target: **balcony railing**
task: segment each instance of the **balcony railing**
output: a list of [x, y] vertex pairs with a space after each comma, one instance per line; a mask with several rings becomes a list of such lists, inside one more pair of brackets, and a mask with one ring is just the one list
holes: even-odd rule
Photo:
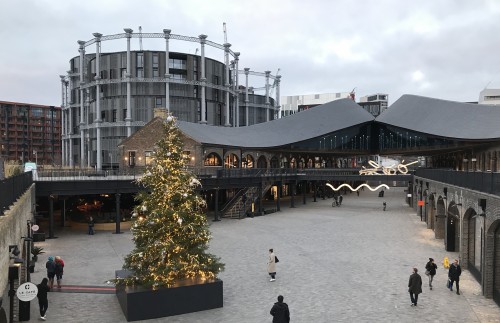
[[470, 172], [436, 169], [418, 169], [415, 174], [416, 176], [457, 186], [482, 192], [491, 194], [500, 195], [500, 173], [488, 172]]
[[14, 204], [17, 199], [22, 196], [31, 185], [33, 181], [31, 172], [27, 172], [22, 174], [7, 178], [0, 181], [0, 216], [3, 216], [10, 206]]

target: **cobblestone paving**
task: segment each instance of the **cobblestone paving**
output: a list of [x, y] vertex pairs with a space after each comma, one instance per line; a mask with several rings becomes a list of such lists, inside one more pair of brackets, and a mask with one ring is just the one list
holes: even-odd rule
[[[457, 295], [444, 288], [448, 273], [441, 265], [443, 257], [456, 258], [457, 254], [444, 251], [443, 241], [434, 239], [432, 231], [427, 229], [415, 212], [404, 203], [405, 193], [400, 189], [390, 189], [384, 199], [378, 198], [376, 192], [363, 191], [358, 198], [355, 194], [347, 194], [341, 207], [331, 208], [332, 199], [296, 203], [297, 208], [289, 208], [289, 202], [283, 202], [281, 212], [259, 217], [236, 220], [222, 220], [211, 225], [213, 236], [210, 251], [221, 257], [227, 268], [220, 276], [224, 283], [224, 308], [147, 321], [152, 323], [161, 322], [227, 322], [250, 323], [271, 322], [270, 309], [279, 294], [283, 295], [290, 308], [293, 322], [500, 322], [500, 308], [492, 301], [481, 296], [479, 284], [464, 270], [461, 281], [461, 295]], [[106, 286], [106, 280], [113, 278], [115, 269], [121, 269], [123, 258], [132, 247], [131, 235], [129, 231], [119, 235], [97, 231], [95, 236], [89, 236], [80, 228], [61, 228], [56, 235], [60, 238], [37, 243], [48, 252], [40, 257], [31, 281], [38, 283], [45, 275], [44, 264], [49, 255], [61, 255], [66, 262], [64, 284]], [[115, 295], [64, 293], [49, 293], [48, 322], [126, 322]], [[417, 308], [411, 307], [406, 285], [413, 266], [419, 268], [424, 284]], [[267, 251], [273, 247], [281, 262], [277, 265], [277, 280], [271, 283], [266, 271]], [[433, 257], [439, 266], [432, 292], [427, 286], [424, 266], [429, 257]], [[34, 300], [31, 305], [32, 322], [38, 319], [38, 304]], [[388, 201], [387, 211], [382, 211], [382, 200]]]

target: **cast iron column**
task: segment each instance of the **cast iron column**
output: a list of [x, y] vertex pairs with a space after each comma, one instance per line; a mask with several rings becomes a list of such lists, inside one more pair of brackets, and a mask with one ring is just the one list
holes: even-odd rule
[[205, 124], [207, 123], [206, 116], [206, 86], [205, 63], [205, 46], [207, 35], [199, 35], [201, 50], [201, 56], [200, 60], [201, 75], [200, 81], [202, 85], [201, 86], [201, 115], [200, 122], [201, 124]]
[[[126, 91], [126, 114], [125, 119], [127, 130], [127, 137], [130, 137], [132, 134], [132, 127], [131, 123], [132, 119], [131, 108], [131, 62], [130, 41], [132, 36], [133, 30], [129, 28], [123, 29], [126, 33], [127, 43], [127, 55], [126, 72], [125, 76], [127, 81], [126, 84], [127, 93]], [[167, 70], [168, 68], [168, 62], [167, 64]]]
[[276, 210], [279, 211], [280, 211], [280, 200], [282, 192], [282, 183], [281, 181], [277, 183], [278, 185], [277, 189], [277, 193]]
[[80, 65], [80, 82], [79, 86], [80, 96], [80, 124], [79, 122], [80, 128], [80, 168], [85, 168], [85, 137], [83, 127], [85, 123], [84, 112], [84, 103], [85, 99], [83, 87], [85, 83], [84, 78], [84, 67], [85, 45], [85, 41], [78, 41], [79, 46], [80, 58], [79, 67]]
[[225, 104], [226, 109], [225, 110], [225, 122], [224, 126], [229, 127], [231, 126], [230, 119], [230, 95], [229, 91], [230, 91], [229, 69], [229, 49], [231, 45], [232, 44], [226, 43], [224, 44], [225, 56], [225, 91], [226, 95]]
[[96, 110], [95, 121], [97, 146], [96, 149], [96, 170], [98, 171], [102, 170], [102, 162], [101, 141], [102, 143], [100, 124], [102, 123], [101, 114], [100, 103], [101, 99], [100, 90], [100, 84], [101, 76], [100, 64], [101, 40], [102, 34], [98, 33], [92, 33], [96, 40], [96, 57], [95, 70], [96, 74], [95, 78], [96, 82], [96, 95], [95, 102]]
[[164, 32], [165, 44], [165, 62], [166, 66], [165, 73], [165, 102], [167, 113], [170, 113], [170, 101], [169, 82], [170, 78], [169, 67], [169, 42], [171, 30], [169, 29], [164, 29], [163, 32]]
[[116, 203], [116, 214], [115, 225], [116, 223], [115, 230], [115, 234], [118, 234], [123, 233], [120, 230], [121, 215], [120, 212], [120, 200], [121, 194], [117, 192], [115, 195]]
[[49, 239], [53, 239], [54, 237], [54, 208], [53, 206], [54, 198], [51, 194], [49, 197], [49, 237]]

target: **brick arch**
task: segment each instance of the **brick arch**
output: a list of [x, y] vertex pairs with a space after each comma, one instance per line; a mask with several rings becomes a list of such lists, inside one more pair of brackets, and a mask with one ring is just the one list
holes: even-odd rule
[[494, 298], [498, 305], [500, 302], [500, 219], [498, 219], [492, 223], [486, 231], [486, 245], [485, 264], [483, 288], [484, 294], [487, 298]]
[[428, 206], [426, 210], [427, 212], [426, 216], [427, 228], [430, 229], [434, 230], [435, 226], [435, 222], [436, 204], [434, 194], [429, 195], [429, 199]]
[[215, 152], [209, 152], [204, 159], [204, 166], [222, 166], [222, 159], [219, 154], [218, 154]]
[[255, 158], [252, 154], [246, 153], [241, 156], [241, 168], [253, 168], [257, 167], [255, 164]]
[[279, 164], [280, 162], [278, 156], [273, 156], [270, 160], [270, 168], [279, 168]]
[[227, 152], [224, 159], [224, 168], [240, 168], [240, 159], [237, 154], [236, 154], [233, 152]]
[[453, 251], [451, 252], [459, 251], [460, 247], [460, 213], [457, 206], [453, 200], [449, 204], [446, 218], [445, 239], [445, 246], [447, 251]]
[[478, 248], [480, 251], [481, 237], [481, 233], [478, 237], [477, 231], [481, 228], [481, 218], [477, 216], [476, 211], [471, 207], [465, 211], [462, 224], [462, 231], [463, 233], [461, 251], [462, 267], [471, 271], [476, 278], [480, 280], [477, 276], [480, 275], [480, 252], [478, 255]]
[[444, 200], [440, 195], [437, 201], [436, 205], [435, 226], [434, 224], [435, 238], [438, 239], [443, 239], [445, 236], [446, 213], [445, 201]]
[[262, 155], [258, 158], [257, 163], [257, 168], [261, 168], [265, 169], [269, 168], [267, 166], [267, 160], [265, 156], [263, 155]]

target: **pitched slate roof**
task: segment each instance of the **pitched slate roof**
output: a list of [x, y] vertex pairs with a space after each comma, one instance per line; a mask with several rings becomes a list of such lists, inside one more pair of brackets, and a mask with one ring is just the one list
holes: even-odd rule
[[413, 95], [404, 95], [395, 102], [383, 113], [374, 120], [379, 123], [390, 125], [436, 136], [450, 138], [468, 140], [475, 140], [500, 139], [500, 106], [496, 105], [483, 105], [457, 102], [425, 97]]
[[178, 121], [179, 128], [184, 134], [200, 143], [249, 148], [253, 147], [266, 148], [282, 146], [328, 134], [332, 132], [373, 121], [374, 117], [350, 99], [341, 99], [324, 104], [284, 118], [245, 127], [226, 127], [214, 126]]

